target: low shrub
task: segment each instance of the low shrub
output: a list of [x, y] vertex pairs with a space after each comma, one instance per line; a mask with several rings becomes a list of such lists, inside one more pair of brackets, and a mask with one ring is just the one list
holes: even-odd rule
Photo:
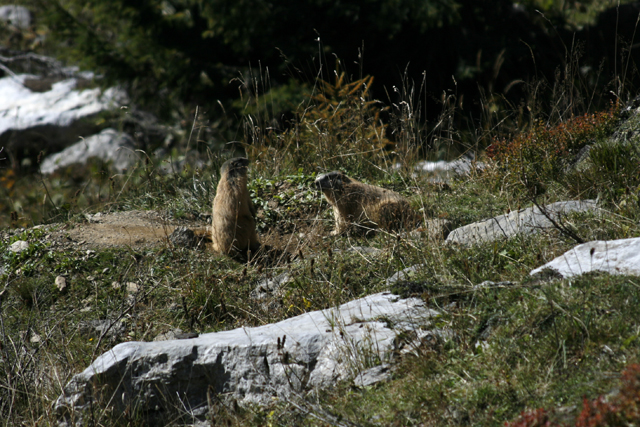
[[596, 113], [578, 116], [554, 126], [550, 126], [540, 121], [535, 122], [528, 130], [519, 134], [510, 140], [505, 138], [496, 140], [487, 149], [487, 156], [496, 162], [502, 173], [504, 180], [518, 188], [524, 187], [530, 194], [538, 195], [544, 192], [549, 183], [553, 181], [563, 183], [570, 166], [580, 151], [586, 146], [602, 140], [610, 136], [618, 121], [620, 108], [617, 104], [611, 106], [608, 110]]

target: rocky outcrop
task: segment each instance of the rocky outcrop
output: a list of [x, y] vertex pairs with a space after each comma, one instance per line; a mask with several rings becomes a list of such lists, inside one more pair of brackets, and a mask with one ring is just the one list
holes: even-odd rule
[[136, 144], [130, 136], [124, 133], [116, 131], [115, 129], [107, 128], [100, 133], [83, 139], [60, 152], [47, 157], [42, 162], [40, 166], [41, 173], [45, 174], [49, 174], [73, 165], [84, 165], [91, 159], [98, 159], [104, 162], [110, 162], [113, 169], [120, 172], [130, 167], [138, 161], [140, 156], [136, 151]]
[[5, 5], [0, 7], [0, 23], [11, 25], [17, 28], [24, 29], [28, 28], [31, 24], [32, 20], [31, 13], [26, 7], [17, 5]]
[[56, 153], [78, 140], [79, 136], [91, 135], [100, 130], [96, 124], [87, 119], [95, 114], [117, 107], [126, 100], [125, 93], [115, 87], [102, 91], [98, 88], [79, 88], [88, 81], [81, 76], [49, 79], [23, 74], [0, 79], [0, 146], [4, 146], [13, 166], [18, 167], [24, 158], [32, 162], [42, 150], [49, 153]]
[[631, 275], [640, 275], [640, 238], [631, 238], [611, 241], [593, 241], [579, 245], [570, 250], [546, 264], [531, 271], [530, 275], [535, 275], [549, 269], [563, 277], [566, 278], [594, 271], [600, 271], [612, 274]]
[[486, 220], [467, 225], [453, 230], [446, 239], [447, 243], [474, 244], [493, 241], [500, 239], [507, 239], [522, 233], [535, 233], [545, 229], [549, 229], [554, 227], [552, 220], [561, 224], [565, 216], [572, 212], [581, 212], [596, 209], [596, 202], [592, 200], [584, 201], [571, 201], [559, 202], [544, 206], [542, 210], [536, 207], [532, 207], [519, 211], [515, 211]]
[[330, 386], [337, 381], [355, 378], [369, 368], [364, 360], [388, 360], [390, 352], [400, 347], [399, 334], [412, 340], [438, 337], [441, 333], [430, 328], [431, 319], [439, 314], [425, 307], [422, 299], [402, 299], [390, 293], [379, 293], [330, 309], [308, 313], [274, 324], [207, 334], [191, 339], [151, 342], [131, 342], [120, 344], [99, 357], [83, 372], [73, 377], [55, 404], [55, 410], [62, 425], [80, 425], [89, 411], [109, 407], [117, 414], [127, 411], [130, 416], [136, 413], [149, 419], [150, 423], [157, 422], [179, 407], [193, 420], [202, 420], [207, 412], [207, 399], [214, 395], [223, 395], [242, 403], [268, 403], [275, 397], [288, 398], [291, 394]]

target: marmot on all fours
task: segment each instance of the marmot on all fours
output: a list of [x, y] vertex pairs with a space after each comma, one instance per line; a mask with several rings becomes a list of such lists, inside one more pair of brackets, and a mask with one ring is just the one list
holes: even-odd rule
[[389, 231], [394, 231], [417, 225], [420, 219], [418, 214], [410, 205], [408, 200], [396, 192], [379, 187], [362, 183], [347, 176], [342, 171], [334, 171], [318, 176], [315, 181], [316, 186], [324, 195], [333, 208], [337, 228], [330, 234], [335, 235], [353, 229], [354, 225], [364, 231], [370, 231], [378, 228]]
[[222, 166], [220, 171], [221, 175], [217, 188], [217, 192], [213, 202], [212, 223], [212, 235], [213, 247], [216, 252], [225, 254], [245, 260], [249, 259], [248, 250], [254, 255], [261, 246], [256, 233], [255, 209], [248, 192], [247, 185], [247, 167], [250, 161], [246, 158], [238, 157], [226, 161]]

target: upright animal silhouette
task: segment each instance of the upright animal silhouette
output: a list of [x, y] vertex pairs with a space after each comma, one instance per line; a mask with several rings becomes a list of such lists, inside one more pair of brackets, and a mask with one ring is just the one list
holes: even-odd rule
[[247, 167], [250, 161], [242, 156], [225, 161], [220, 170], [221, 176], [217, 188], [217, 192], [213, 202], [212, 223], [212, 237], [213, 247], [216, 252], [229, 255], [240, 260], [246, 261], [261, 247], [256, 233], [255, 208], [249, 196], [247, 185]]

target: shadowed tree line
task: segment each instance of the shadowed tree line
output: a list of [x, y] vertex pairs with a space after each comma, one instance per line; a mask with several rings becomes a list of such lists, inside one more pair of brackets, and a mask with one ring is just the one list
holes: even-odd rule
[[[376, 76], [372, 95], [386, 102], [398, 102], [402, 89], [415, 84], [423, 98], [425, 120], [436, 120], [446, 98], [460, 108], [467, 128], [498, 110], [518, 111], [525, 120], [540, 110], [540, 104], [555, 102], [559, 114], [576, 114], [602, 107], [615, 97], [631, 97], [637, 78], [638, 51], [634, 46], [639, 7], [635, 2], [605, 9], [590, 24], [578, 30], [558, 8], [540, 9], [540, 1], [474, 0], [370, 0], [366, 1], [304, 0], [35, 0], [38, 8], [46, 10], [41, 19], [49, 29], [50, 46], [55, 44], [59, 56], [106, 76], [105, 84], [120, 83], [126, 85], [135, 101], [165, 116], [181, 105], [190, 113], [195, 105], [211, 116], [220, 115], [223, 110], [235, 118], [241, 117], [243, 103], [233, 101], [256, 90], [250, 81], [258, 75], [264, 92], [279, 87], [272, 114], [285, 119], [307, 84], [312, 86], [317, 76], [329, 80], [337, 57], [352, 80], [368, 75]], [[565, 8], [583, 8], [598, 2], [565, 2]], [[565, 84], [562, 102], [557, 98], [558, 84]]]

